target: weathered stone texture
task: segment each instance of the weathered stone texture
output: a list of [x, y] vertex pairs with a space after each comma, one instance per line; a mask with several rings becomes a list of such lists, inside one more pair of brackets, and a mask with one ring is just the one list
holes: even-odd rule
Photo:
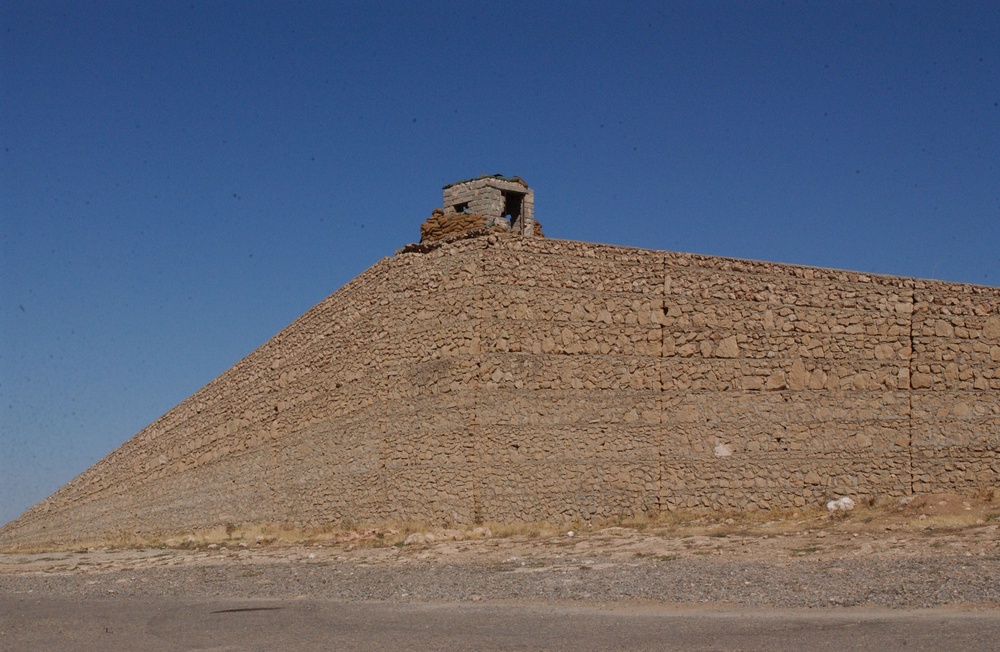
[[912, 357], [910, 366], [912, 425], [913, 487], [915, 491], [934, 491], [942, 488], [963, 489], [995, 485], [1000, 473], [1000, 310], [1000, 292], [995, 288], [957, 285], [927, 281], [914, 281], [914, 307], [912, 317]]
[[136, 532], [150, 534], [244, 522], [285, 522], [301, 526], [417, 520], [457, 522], [609, 518], [683, 508], [751, 510], [819, 504], [839, 495], [860, 497], [995, 487], [1000, 468], [1000, 289], [573, 242], [492, 235], [458, 241], [382, 260], [0, 533], [0, 544], [98, 539]]
[[482, 215], [470, 213], [455, 213], [445, 214], [440, 209], [436, 209], [431, 216], [420, 225], [420, 242], [422, 243], [456, 239], [469, 233], [504, 232], [509, 232], [509, 226], [500, 220]]

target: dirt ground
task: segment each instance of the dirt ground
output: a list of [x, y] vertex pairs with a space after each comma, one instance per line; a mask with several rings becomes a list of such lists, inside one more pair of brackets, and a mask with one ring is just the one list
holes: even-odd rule
[[241, 530], [189, 533], [154, 545], [0, 554], [0, 649], [45, 651], [127, 649], [160, 650], [386, 649], [489, 650], [819, 650], [994, 650], [1000, 631], [1000, 500], [941, 495], [855, 508], [849, 512], [684, 516], [612, 525], [494, 526], [465, 529], [410, 529], [312, 533]]
[[168, 545], [144, 548], [91, 548], [57, 552], [0, 554], [0, 589], [7, 580], [35, 575], [82, 575], [157, 568], [212, 566], [234, 564], [264, 567], [295, 562], [343, 562], [369, 567], [404, 567], [408, 565], [503, 566], [517, 572], [531, 572], [556, 562], [561, 565], [577, 562], [594, 570], [626, 562], [698, 560], [720, 562], [742, 561], [778, 566], [792, 562], [812, 562], [824, 566], [864, 558], [887, 559], [961, 557], [992, 561], [1000, 560], [1000, 501], [985, 493], [982, 498], [953, 495], [926, 495], [875, 506], [861, 505], [847, 512], [816, 511], [750, 515], [739, 518], [708, 515], [610, 526], [568, 525], [560, 528], [537, 526], [426, 530], [422, 531], [372, 530], [314, 535], [293, 542], [274, 535], [258, 535], [249, 539], [180, 538], [167, 541]]

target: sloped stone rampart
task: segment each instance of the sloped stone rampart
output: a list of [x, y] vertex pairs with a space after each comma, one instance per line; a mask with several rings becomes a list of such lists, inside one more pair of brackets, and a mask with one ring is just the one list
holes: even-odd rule
[[1000, 466], [1000, 289], [568, 241], [494, 236], [462, 240], [380, 261], [216, 379], [0, 532], [0, 545], [81, 541], [199, 529], [227, 523], [280, 522], [305, 527], [340, 523], [520, 521], [607, 518], [685, 508], [746, 510], [815, 505], [842, 494], [858, 498], [996, 486]]

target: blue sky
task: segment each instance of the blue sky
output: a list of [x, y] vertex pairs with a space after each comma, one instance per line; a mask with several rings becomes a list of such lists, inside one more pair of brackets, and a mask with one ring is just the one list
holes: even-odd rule
[[536, 190], [536, 214], [551, 237], [1000, 285], [1000, 3], [662, 2], [567, 3], [105, 2], [4, 1], [0, 8], [0, 524], [48, 495], [220, 373], [375, 261], [419, 237], [419, 224], [441, 200], [441, 185], [481, 174], [520, 175]]

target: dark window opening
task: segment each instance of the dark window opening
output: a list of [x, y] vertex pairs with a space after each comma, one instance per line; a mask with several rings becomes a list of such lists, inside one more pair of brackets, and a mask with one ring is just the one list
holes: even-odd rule
[[521, 222], [522, 210], [522, 206], [524, 194], [510, 191], [501, 191], [504, 202], [502, 217], [507, 220], [511, 228], [520, 231], [523, 226]]
[[465, 213], [469, 211], [469, 202], [464, 202], [455, 205], [454, 208], [455, 212], [460, 213]]

